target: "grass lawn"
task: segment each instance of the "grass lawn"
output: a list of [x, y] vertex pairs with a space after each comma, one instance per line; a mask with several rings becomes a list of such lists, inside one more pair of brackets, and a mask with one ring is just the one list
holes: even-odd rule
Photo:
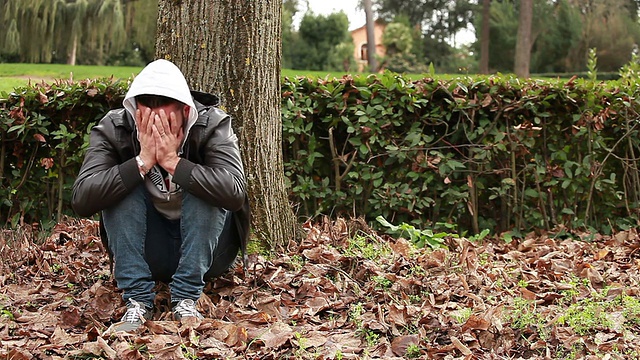
[[115, 67], [101, 66], [79, 65], [73, 66], [61, 64], [34, 64], [12, 63], [0, 63], [0, 91], [12, 91], [15, 87], [25, 85], [30, 82], [51, 82], [55, 79], [73, 79], [77, 80], [89, 78], [98, 78], [102, 77], [127, 78], [137, 73], [142, 69], [139, 67]]
[[[0, 63], [0, 92], [4, 91], [8, 92], [19, 86], [24, 86], [30, 82], [39, 82], [44, 81], [49, 83], [56, 79], [73, 79], [78, 80], [92, 78], [113, 77], [119, 79], [129, 78], [138, 73], [142, 68], [136, 67], [97, 66], [85, 65], [45, 64], [7, 63]], [[324, 77], [328, 75], [331, 77], [341, 77], [345, 74], [339, 73], [330, 73], [319, 71], [306, 71], [283, 69], [282, 76], [317, 76]]]

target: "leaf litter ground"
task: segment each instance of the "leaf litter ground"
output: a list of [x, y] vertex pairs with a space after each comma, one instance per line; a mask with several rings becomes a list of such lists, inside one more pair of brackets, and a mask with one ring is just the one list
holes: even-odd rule
[[639, 293], [640, 247], [635, 229], [607, 237], [590, 235], [590, 241], [581, 241], [578, 234], [562, 240], [535, 234], [508, 244], [498, 239], [474, 243], [465, 239], [447, 238], [447, 250], [415, 249], [409, 242], [376, 233], [359, 220], [336, 220], [305, 224], [307, 238], [274, 255], [251, 255], [246, 271], [238, 266], [208, 285], [197, 303], [207, 319], [181, 324], [170, 319], [167, 285], [158, 283], [155, 318], [134, 334], [109, 332], [109, 326], [122, 317], [125, 307], [111, 277], [108, 261], [97, 234], [97, 223], [89, 220], [70, 220], [56, 226], [51, 236], [37, 245], [28, 231], [4, 231], [0, 240], [1, 269], [0, 280], [0, 359], [200, 359], [219, 358], [244, 359], [526, 359], [583, 358], [640, 359], [637, 345], [640, 339], [640, 308]]

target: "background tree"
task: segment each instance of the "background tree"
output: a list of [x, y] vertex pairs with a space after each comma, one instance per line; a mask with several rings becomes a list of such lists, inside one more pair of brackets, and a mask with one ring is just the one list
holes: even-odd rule
[[[543, 12], [543, 16], [549, 19], [545, 24], [546, 31], [542, 32], [538, 37], [533, 45], [530, 68], [534, 73], [558, 73], [582, 71], [585, 67], [586, 63], [586, 58], [582, 59], [583, 55], [575, 56], [581, 52], [581, 39], [582, 25], [581, 16], [578, 8], [571, 6], [567, 0], [559, 0], [549, 8], [550, 11], [545, 12], [539, 8], [536, 10]], [[534, 18], [539, 17], [534, 10]], [[576, 58], [576, 61], [572, 61], [571, 58]]]
[[[616, 71], [630, 60], [634, 45], [640, 43], [638, 18], [637, 13], [632, 14], [628, 9], [635, 9], [638, 3], [636, 0], [542, 0], [533, 2], [532, 42], [530, 73], [557, 73], [585, 71], [589, 48], [597, 48], [599, 70], [603, 72], [608, 71]], [[490, 12], [490, 66], [494, 71], [509, 72], [514, 69], [515, 45], [520, 3], [512, 0], [492, 1]]]
[[369, 68], [369, 71], [373, 73], [377, 72], [378, 68], [376, 53], [375, 26], [375, 22], [373, 13], [372, 4], [371, 0], [361, 0], [364, 6], [366, 22], [367, 48], [367, 60]]
[[464, 0], [444, 0], [422, 1], [388, 0], [376, 0], [375, 10], [382, 19], [391, 22], [398, 17], [407, 19], [410, 27], [420, 29], [420, 36], [414, 40], [414, 54], [420, 59], [424, 59], [423, 64], [433, 63], [439, 71], [445, 72], [450, 71], [457, 71], [455, 55], [457, 50], [453, 47], [456, 33], [467, 27], [472, 21], [477, 5], [476, 1]]
[[516, 37], [518, 22], [517, 10], [511, 1], [495, 1], [491, 3], [490, 12], [489, 67], [498, 72], [509, 72], [513, 71], [515, 52]]
[[[299, 40], [295, 45], [296, 50], [292, 64], [293, 69], [317, 70], [332, 71], [345, 71], [342, 64], [345, 60], [349, 61], [353, 56], [353, 42], [348, 29], [349, 23], [347, 15], [343, 12], [334, 13], [327, 15], [316, 15], [311, 12], [307, 12], [303, 17], [298, 30]], [[336, 62], [335, 53], [339, 53], [343, 58]], [[349, 49], [350, 45], [350, 52], [344, 49]]]
[[382, 43], [385, 47], [386, 51], [386, 55], [382, 60], [382, 66], [388, 70], [400, 73], [422, 73], [428, 71], [428, 67], [417, 59], [412, 51], [414, 38], [411, 30], [405, 22], [392, 22], [385, 27], [382, 38]]
[[235, 118], [248, 182], [248, 191], [254, 216], [253, 226], [255, 235], [269, 244], [282, 244], [294, 238], [297, 223], [289, 203], [284, 174], [282, 154], [282, 128], [280, 110], [280, 47], [282, 1], [262, 0], [231, 1], [217, 0], [160, 0], [156, 50], [156, 57], [172, 60], [181, 68], [192, 88], [220, 94], [223, 108]]
[[125, 66], [143, 66], [154, 59], [155, 51], [155, 46], [158, 6], [158, 0], [123, 0], [123, 5], [125, 20], [126, 43], [124, 49], [117, 53], [111, 53], [106, 62], [108, 65]]
[[529, 69], [532, 39], [532, 32], [533, 4], [533, 0], [520, 0], [520, 5], [519, 22], [517, 34], [514, 71], [517, 76], [526, 78], [529, 77]]
[[298, 0], [283, 0], [282, 17], [282, 68], [291, 68], [294, 61], [296, 46], [299, 40], [298, 34], [293, 27], [293, 19], [298, 11]]
[[479, 38], [480, 46], [480, 51], [479, 72], [482, 74], [489, 74], [489, 54], [490, 32], [490, 10], [491, 0], [482, 0], [482, 21], [480, 29], [481, 29], [481, 34]]
[[0, 47], [4, 53], [3, 57], [23, 62], [41, 62], [45, 63], [56, 62], [66, 62], [74, 65], [76, 61], [89, 64], [99, 64], [103, 62], [107, 54], [120, 51], [125, 44], [124, 19], [121, 0], [23, 0], [19, 1], [3, 0], [0, 4], [3, 26], [7, 31], [0, 39]]
[[637, 2], [626, 0], [601, 0], [579, 1], [572, 0], [572, 4], [577, 7], [579, 12], [582, 16], [582, 33], [580, 47], [573, 60], [585, 62], [590, 48], [597, 48], [598, 68], [602, 71], [616, 71], [630, 60], [635, 45], [640, 43], [640, 27], [638, 23]]

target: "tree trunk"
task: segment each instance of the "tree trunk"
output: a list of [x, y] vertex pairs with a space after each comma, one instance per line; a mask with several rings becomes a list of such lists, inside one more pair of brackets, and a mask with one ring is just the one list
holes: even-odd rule
[[74, 65], [76, 64], [76, 60], [78, 41], [78, 36], [77, 34], [73, 34], [73, 39], [71, 43], [71, 48], [68, 56], [67, 63], [69, 65]]
[[515, 58], [515, 67], [514, 71], [516, 76], [525, 78], [529, 77], [530, 59], [532, 36], [531, 38], [533, 10], [533, 0], [520, 0], [520, 7], [519, 22], [517, 34]]
[[248, 192], [253, 214], [253, 234], [270, 246], [282, 245], [295, 238], [298, 225], [288, 200], [288, 191], [286, 187], [282, 154], [282, 140], [280, 71], [281, 51], [280, 37], [282, 0], [160, 0], [159, 5], [156, 50], [156, 58], [163, 58], [173, 61], [183, 72], [192, 89], [215, 93], [221, 97], [221, 108], [233, 116], [247, 177]]
[[482, 5], [482, 23], [481, 27], [480, 48], [480, 57], [479, 70], [481, 74], [489, 74], [489, 54], [490, 32], [490, 8], [491, 0], [483, 0]]
[[369, 67], [369, 71], [373, 73], [377, 72], [378, 68], [376, 56], [375, 28], [375, 22], [373, 18], [372, 4], [370, 0], [363, 0], [365, 11], [366, 23], [367, 45], [367, 58]]

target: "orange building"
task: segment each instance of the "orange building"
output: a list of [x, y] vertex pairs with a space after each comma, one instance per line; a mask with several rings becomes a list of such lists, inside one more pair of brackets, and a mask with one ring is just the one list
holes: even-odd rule
[[[366, 25], [350, 31], [355, 47], [354, 54], [355, 61], [358, 67], [358, 72], [363, 72], [368, 71], [367, 35]], [[376, 49], [376, 56], [380, 57], [386, 55], [386, 50], [382, 42], [382, 37], [386, 24], [381, 21], [375, 21], [374, 26], [374, 33]]]

